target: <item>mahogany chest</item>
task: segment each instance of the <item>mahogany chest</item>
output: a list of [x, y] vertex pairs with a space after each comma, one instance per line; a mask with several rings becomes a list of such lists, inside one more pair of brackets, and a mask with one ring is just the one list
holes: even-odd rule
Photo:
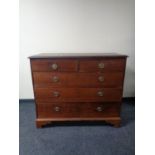
[[120, 115], [121, 105], [123, 90], [123, 86], [127, 56], [113, 53], [109, 54], [100, 53], [88, 54], [85, 53], [81, 54], [66, 53], [62, 54], [58, 53], [53, 54], [43, 53], [45, 54], [40, 54], [29, 57], [30, 58], [33, 87], [35, 99], [36, 115], [36, 126], [41, 127], [54, 121], [105, 121], [112, 124], [117, 128], [120, 124]]

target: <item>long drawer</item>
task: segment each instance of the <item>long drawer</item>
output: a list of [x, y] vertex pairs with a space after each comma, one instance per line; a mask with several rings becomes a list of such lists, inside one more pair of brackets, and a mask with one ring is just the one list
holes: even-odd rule
[[71, 87], [122, 87], [123, 83], [123, 72], [99, 73], [62, 73], [44, 72], [33, 72], [34, 84], [35, 87], [64, 87], [62, 86]]
[[121, 101], [122, 93], [122, 89], [110, 88], [36, 88], [34, 89], [35, 93], [35, 97], [38, 102], [40, 101], [55, 102], [53, 101], [66, 102], [90, 102], [88, 101], [92, 102], [97, 101], [95, 102], [102, 101]]
[[38, 104], [37, 103], [37, 108], [38, 118], [64, 118], [75, 117], [80, 118], [87, 117], [110, 117], [119, 116], [120, 110], [120, 104], [118, 103], [81, 103], [48, 103], [42, 102]]

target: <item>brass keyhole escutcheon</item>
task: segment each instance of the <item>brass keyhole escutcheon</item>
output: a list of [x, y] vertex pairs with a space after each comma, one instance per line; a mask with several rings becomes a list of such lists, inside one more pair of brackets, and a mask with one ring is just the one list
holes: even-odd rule
[[99, 112], [103, 111], [103, 107], [99, 106], [95, 109]]
[[102, 82], [104, 81], [104, 77], [103, 76], [99, 76], [98, 79], [101, 83]]
[[56, 82], [54, 83], [59, 82], [59, 77], [55, 76], [52, 77], [52, 82]]
[[53, 70], [57, 70], [58, 69], [58, 65], [55, 63], [51, 65], [51, 67]]
[[103, 64], [102, 62], [98, 64], [98, 68], [101, 69], [103, 69], [105, 67], [104, 62]]
[[98, 93], [98, 96], [102, 97], [104, 94], [102, 91], [98, 91], [97, 95]]
[[59, 97], [60, 95], [60, 93], [56, 91], [54, 91], [53, 94], [54, 97]]
[[54, 106], [54, 110], [57, 112], [58, 112], [60, 111], [60, 107], [56, 106], [55, 108]]

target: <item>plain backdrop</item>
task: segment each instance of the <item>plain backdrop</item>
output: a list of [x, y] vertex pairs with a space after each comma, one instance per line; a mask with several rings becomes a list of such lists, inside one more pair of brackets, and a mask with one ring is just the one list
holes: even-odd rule
[[20, 94], [19, 95], [20, 99], [30, 99], [34, 98], [33, 93], [29, 60], [28, 57], [34, 54], [42, 53], [55, 52], [76, 52], [74, 53], [81, 52], [106, 52], [115, 52], [129, 55], [127, 62], [124, 89], [124, 97], [135, 97], [135, 48], [134, 41], [135, 43], [134, 28], [134, 0], [20, 0], [20, 44], [19, 77]]

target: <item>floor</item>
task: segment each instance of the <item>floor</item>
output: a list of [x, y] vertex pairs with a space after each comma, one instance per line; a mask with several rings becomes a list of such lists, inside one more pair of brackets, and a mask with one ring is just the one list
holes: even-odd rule
[[77, 122], [67, 123], [58, 123], [52, 126], [44, 127], [46, 128], [37, 129], [34, 122], [35, 118], [35, 114], [34, 103], [33, 101], [20, 101], [19, 105], [20, 109], [19, 113], [20, 115], [20, 125], [19, 123], [20, 131], [20, 155], [134, 155], [135, 153], [135, 109], [133, 101], [124, 101], [122, 107], [122, 123], [120, 128], [115, 128], [107, 124], [103, 123], [96, 123], [94, 122], [90, 123], [86, 122], [82, 122], [76, 123]]

